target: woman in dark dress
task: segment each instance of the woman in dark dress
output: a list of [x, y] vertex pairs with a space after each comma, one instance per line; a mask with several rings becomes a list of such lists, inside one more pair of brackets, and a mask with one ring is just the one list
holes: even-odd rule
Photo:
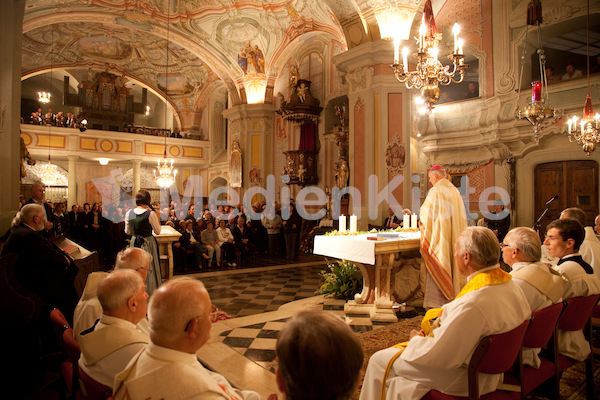
[[149, 295], [160, 286], [162, 282], [161, 270], [157, 242], [152, 233], [159, 235], [161, 231], [160, 220], [158, 210], [154, 210], [150, 207], [151, 199], [149, 192], [142, 189], [136, 195], [136, 203], [137, 207], [128, 211], [125, 217], [125, 233], [132, 235], [130, 247], [139, 247], [146, 251], [151, 256], [150, 267], [145, 284], [146, 284], [146, 291]]

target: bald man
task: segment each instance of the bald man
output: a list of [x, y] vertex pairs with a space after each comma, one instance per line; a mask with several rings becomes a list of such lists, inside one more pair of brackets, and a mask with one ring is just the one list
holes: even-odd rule
[[125, 368], [130, 361], [137, 353], [145, 348], [150, 339], [148, 335], [138, 330], [137, 325], [146, 315], [148, 297], [142, 277], [134, 271], [127, 269], [113, 271], [101, 281], [98, 287], [98, 298], [102, 308], [102, 315], [93, 327], [81, 333], [78, 340], [81, 350], [79, 365], [90, 377], [106, 386], [112, 387], [115, 375]]
[[[109, 274], [103, 271], [97, 271], [89, 274], [82, 295], [75, 309], [73, 319], [73, 329], [75, 338], [79, 340], [81, 332], [91, 327], [98, 319], [102, 314], [102, 307], [98, 298], [97, 293], [100, 282]], [[150, 256], [146, 251], [140, 248], [130, 247], [118, 253], [117, 256], [114, 270], [120, 270], [127, 269], [136, 271], [145, 282], [149, 270]], [[138, 329], [144, 333], [149, 334], [148, 320], [144, 317], [138, 322]]]
[[199, 280], [188, 278], [179, 278], [168, 281], [154, 292], [148, 306], [151, 342], [123, 371], [116, 376], [113, 391], [115, 400], [130, 398], [141, 399], [181, 398], [224, 399], [240, 399], [259, 400], [260, 396], [254, 392], [235, 389], [222, 375], [208, 370], [197, 360], [196, 352], [210, 339], [210, 332], [216, 313], [212, 311], [210, 297], [204, 286]]

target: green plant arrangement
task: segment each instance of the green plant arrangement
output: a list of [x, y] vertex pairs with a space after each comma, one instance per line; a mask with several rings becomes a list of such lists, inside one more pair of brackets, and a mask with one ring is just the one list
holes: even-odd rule
[[329, 271], [321, 271], [320, 274], [325, 280], [323, 284], [316, 292], [316, 294], [332, 294], [335, 298], [346, 299], [352, 299], [354, 295], [362, 290], [362, 274], [357, 266], [350, 261], [340, 260], [333, 262], [326, 260]]

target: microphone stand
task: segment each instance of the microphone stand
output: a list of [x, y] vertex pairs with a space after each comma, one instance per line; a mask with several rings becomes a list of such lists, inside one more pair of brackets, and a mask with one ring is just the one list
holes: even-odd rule
[[541, 224], [541, 221], [548, 211], [550, 204], [559, 196], [556, 196], [552, 198], [546, 203], [546, 207], [545, 209], [536, 221], [532, 228], [539, 234], [539, 228]]

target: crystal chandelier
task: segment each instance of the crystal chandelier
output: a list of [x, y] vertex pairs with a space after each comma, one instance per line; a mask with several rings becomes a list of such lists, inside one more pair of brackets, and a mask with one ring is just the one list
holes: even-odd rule
[[449, 66], [444, 66], [438, 59], [438, 45], [442, 38], [442, 34], [438, 33], [433, 14], [431, 0], [425, 2], [419, 33], [419, 38], [416, 38], [417, 44], [417, 53], [413, 56], [417, 59], [416, 70], [409, 71], [408, 58], [409, 49], [405, 46], [402, 52], [403, 58], [401, 64], [399, 58], [399, 43], [394, 41], [394, 64], [390, 66], [394, 71], [395, 76], [400, 82], [404, 83], [408, 89], [414, 88], [419, 89], [430, 113], [440, 97], [439, 83], [446, 86], [453, 82], [458, 83], [462, 82], [468, 65], [464, 64], [463, 40], [458, 37], [460, 29], [458, 24], [454, 25], [453, 31], [454, 35], [454, 52], [447, 57], [452, 61], [452, 72]]
[[51, 94], [50, 92], [42, 91], [43, 92], [38, 92], [38, 101], [41, 103], [49, 103], [51, 99]]
[[568, 120], [568, 137], [570, 142], [575, 142], [581, 145], [588, 157], [595, 150], [596, 144], [600, 142], [600, 133], [599, 129], [600, 115], [593, 112], [592, 103], [590, 92], [589, 37], [589, 0], [587, 3], [587, 89], [588, 87], [587, 95], [583, 110], [583, 116], [579, 122], [577, 115]]
[[[165, 189], [171, 187], [175, 182], [177, 171], [173, 166], [174, 161], [172, 158], [169, 165], [167, 158], [167, 135], [165, 130], [164, 138], [165, 136], [164, 154], [162, 166], [160, 158], [157, 163], [157, 169], [153, 170], [156, 183], [160, 187]], [[168, 78], [169, 56], [169, 41], [170, 19], [170, 2], [169, 0], [167, 10], [167, 24], [166, 47], [166, 62], [165, 85], [165, 128], [167, 128], [168, 108], [168, 102], [167, 98], [168, 94]]]
[[[528, 6], [527, 23], [526, 27], [525, 38], [521, 59], [521, 67], [519, 77], [519, 86], [516, 109], [514, 114], [517, 119], [527, 119], [533, 127], [533, 136], [536, 142], [539, 141], [539, 137], [540, 131], [553, 123], [562, 115], [561, 111], [556, 109], [549, 104], [548, 99], [548, 86], [546, 72], [546, 58], [542, 43], [541, 29], [542, 17], [541, 2], [538, 0], [532, 0]], [[537, 51], [540, 71], [540, 80], [532, 82], [532, 93], [531, 100], [524, 107], [520, 108], [518, 102], [520, 95], [521, 86], [527, 51], [527, 32], [529, 25], [537, 26], [538, 47]]]

